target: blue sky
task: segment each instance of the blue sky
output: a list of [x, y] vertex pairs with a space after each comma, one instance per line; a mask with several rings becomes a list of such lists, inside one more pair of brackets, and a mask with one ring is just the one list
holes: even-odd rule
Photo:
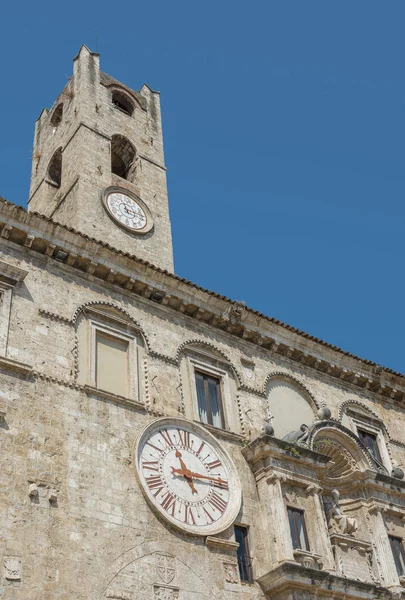
[[333, 2], [324, 0], [232, 0], [128, 2], [82, 1], [69, 2], [7, 3], [2, 7], [0, 120], [1, 126], [0, 195], [15, 203], [25, 205], [28, 193], [34, 122], [44, 105], [50, 107], [72, 72], [72, 59], [83, 42], [95, 51], [96, 28], [102, 69], [137, 90], [144, 82], [161, 91], [176, 274], [237, 300], [361, 356], [405, 373], [404, 256], [405, 179], [404, 174], [405, 107], [404, 38], [405, 4], [402, 0], [362, 0]]

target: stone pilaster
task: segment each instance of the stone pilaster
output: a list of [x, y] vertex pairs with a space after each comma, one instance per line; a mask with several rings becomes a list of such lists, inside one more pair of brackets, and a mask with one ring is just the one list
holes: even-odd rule
[[383, 508], [375, 505], [369, 509], [369, 517], [368, 519], [370, 531], [372, 535], [373, 545], [379, 573], [382, 585], [390, 589], [394, 592], [398, 590], [398, 592], [403, 589], [400, 583], [391, 549], [389, 540], [383, 516]]
[[314, 534], [313, 537], [313, 549], [314, 553], [321, 556], [322, 558], [323, 569], [331, 572], [335, 571], [335, 563], [329, 538], [327, 525], [320, 496], [323, 489], [315, 485], [309, 485], [306, 489], [307, 493], [313, 495], [313, 512], [312, 525]]
[[272, 563], [275, 564], [287, 561], [294, 561], [293, 549], [290, 531], [283, 498], [282, 483], [286, 481], [285, 476], [274, 471], [263, 474], [257, 481], [259, 494], [265, 517], [267, 530], [272, 532], [268, 542], [268, 546]]

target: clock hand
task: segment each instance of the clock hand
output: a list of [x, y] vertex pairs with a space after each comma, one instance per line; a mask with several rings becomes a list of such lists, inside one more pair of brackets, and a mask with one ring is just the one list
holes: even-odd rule
[[219, 483], [227, 483], [226, 481], [220, 478], [216, 478], [209, 476], [208, 476], [193, 472], [191, 472], [191, 477], [201, 479], [205, 479], [213, 481]]
[[176, 469], [172, 467], [172, 473], [182, 475], [186, 477], [187, 478], [192, 478], [205, 479], [210, 480], [217, 483], [221, 483], [223, 484], [227, 483], [226, 481], [220, 478], [215, 478], [210, 476], [206, 476], [201, 474], [195, 473], [187, 469]]
[[177, 449], [175, 454], [177, 458], [179, 458], [180, 463], [182, 468], [182, 470], [178, 469], [174, 469], [172, 466], [172, 472], [177, 472], [185, 477], [186, 480], [191, 489], [193, 494], [195, 493], [198, 494], [198, 492], [195, 487], [191, 477], [191, 472], [186, 466], [184, 462], [181, 457], [183, 457], [182, 456], [181, 452]]
[[182, 456], [181, 452], [177, 449], [176, 450], [175, 456], [179, 459], [181, 467], [184, 471], [189, 471], [186, 466], [184, 462], [181, 457], [183, 457]]

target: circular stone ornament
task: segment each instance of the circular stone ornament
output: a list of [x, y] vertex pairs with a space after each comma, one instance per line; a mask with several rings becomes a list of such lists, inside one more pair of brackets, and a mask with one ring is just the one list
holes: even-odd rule
[[145, 497], [152, 509], [173, 526], [190, 534], [206, 536], [216, 534], [228, 528], [235, 520], [239, 512], [241, 504], [241, 484], [234, 464], [229, 456], [216, 439], [203, 427], [183, 419], [165, 417], [157, 419], [149, 424], [141, 434], [135, 450], [135, 462], [138, 479]]
[[107, 212], [112, 219], [122, 227], [134, 233], [140, 234], [144, 234], [150, 231], [153, 226], [153, 222], [151, 214], [145, 203], [137, 196], [128, 190], [118, 187], [113, 186], [106, 189], [103, 194], [103, 204]]

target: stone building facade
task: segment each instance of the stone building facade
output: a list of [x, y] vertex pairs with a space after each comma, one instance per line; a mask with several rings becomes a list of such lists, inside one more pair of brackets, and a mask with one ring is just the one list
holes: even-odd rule
[[400, 598], [405, 585], [405, 484], [401, 467], [405, 457], [405, 376], [347, 353], [320, 340], [174, 275], [158, 93], [145, 86], [136, 93], [99, 70], [98, 56], [83, 46], [74, 62], [74, 74], [51, 110], [42, 112], [36, 125], [29, 210], [0, 200], [0, 561], [0, 597], [6, 600], [164, 600], [355, 599]]

